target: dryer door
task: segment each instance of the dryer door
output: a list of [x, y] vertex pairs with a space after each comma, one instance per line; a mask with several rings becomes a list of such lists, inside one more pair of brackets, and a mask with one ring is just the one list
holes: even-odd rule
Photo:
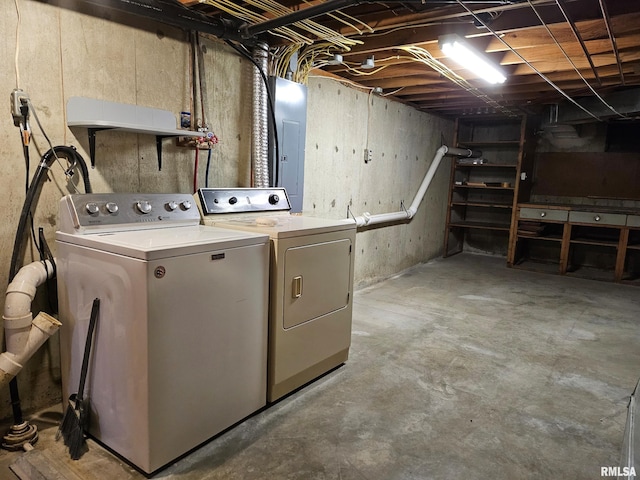
[[285, 252], [284, 283], [284, 300], [283, 327], [287, 329], [341, 309], [348, 305], [350, 292], [351, 239], [341, 239], [339, 240], [312, 244], [289, 248]]

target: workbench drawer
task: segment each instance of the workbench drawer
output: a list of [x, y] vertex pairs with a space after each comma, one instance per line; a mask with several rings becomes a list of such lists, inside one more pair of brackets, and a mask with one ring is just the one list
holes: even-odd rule
[[625, 226], [627, 220], [627, 216], [623, 214], [604, 213], [596, 212], [572, 211], [569, 214], [569, 219], [571, 223], [583, 223], [597, 225]]
[[568, 211], [564, 210], [560, 210], [539, 208], [534, 208], [524, 207], [520, 209], [520, 219], [532, 219], [544, 221], [556, 221], [563, 222], [567, 221], [568, 215]]
[[627, 226], [632, 227], [640, 227], [640, 215], [628, 215], [627, 218]]

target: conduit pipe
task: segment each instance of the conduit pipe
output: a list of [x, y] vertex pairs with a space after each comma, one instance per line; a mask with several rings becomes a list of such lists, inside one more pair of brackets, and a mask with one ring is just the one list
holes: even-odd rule
[[31, 304], [36, 292], [36, 288], [53, 275], [54, 270], [53, 263], [48, 260], [31, 263], [21, 268], [7, 288], [3, 315], [6, 347], [6, 351], [0, 354], [0, 388], [4, 387], [23, 367], [28, 360], [61, 325], [59, 321], [42, 311], [33, 319], [31, 309]]
[[376, 224], [387, 223], [411, 220], [416, 213], [442, 159], [446, 155], [453, 155], [467, 157], [478, 157], [482, 155], [481, 151], [449, 147], [444, 145], [437, 150], [433, 160], [409, 208], [405, 210], [390, 213], [376, 214], [372, 215], [368, 211], [359, 216], [350, 220], [355, 221], [357, 227], [371, 226]]

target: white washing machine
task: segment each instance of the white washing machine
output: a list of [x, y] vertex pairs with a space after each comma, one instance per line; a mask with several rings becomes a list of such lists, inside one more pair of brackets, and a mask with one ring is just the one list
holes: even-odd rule
[[281, 188], [211, 189], [198, 190], [197, 197], [205, 225], [268, 234], [271, 240], [268, 373], [267, 399], [272, 402], [345, 362], [348, 357], [351, 339], [353, 274], [356, 228], [354, 222], [293, 215], [289, 214], [290, 206], [285, 190]]
[[77, 387], [91, 307], [96, 296], [101, 302], [85, 393], [90, 405], [89, 434], [148, 475], [266, 405], [267, 320], [269, 247], [267, 235], [202, 226], [191, 196], [183, 194], [88, 194], [63, 197], [60, 207], [59, 230], [56, 234], [59, 301], [62, 381], [64, 404]]

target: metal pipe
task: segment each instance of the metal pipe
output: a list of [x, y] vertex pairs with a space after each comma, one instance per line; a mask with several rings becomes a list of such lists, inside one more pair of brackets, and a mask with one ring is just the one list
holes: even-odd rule
[[122, 0], [75, 0], [72, 4], [76, 10], [79, 6], [82, 13], [95, 14], [106, 10], [113, 10], [150, 19], [188, 31], [193, 30], [213, 35], [217, 37], [242, 42], [247, 45], [247, 39], [241, 37], [237, 29], [231, 21], [223, 19], [214, 19], [204, 14], [195, 11], [174, 0], [148, 0], [144, 2], [140, 1]]
[[600, 5], [610, 41], [611, 42], [613, 51], [615, 55], [617, 64], [619, 71], [622, 85], [625, 85], [625, 82], [623, 70], [621, 63], [619, 52], [614, 34], [613, 34], [610, 17], [605, 3], [603, 0], [599, 0]]
[[369, 3], [362, 0], [328, 0], [328, 1], [306, 8], [289, 13], [266, 21], [242, 28], [240, 33], [245, 38], [251, 38], [262, 33], [292, 24], [296, 22], [307, 20], [323, 14], [330, 13], [336, 10], [347, 7], [360, 5], [362, 3]]
[[[269, 133], [268, 128], [268, 104], [267, 87], [258, 68], [254, 68], [252, 76], [253, 94], [253, 123], [252, 146], [252, 186], [262, 188], [269, 186], [268, 153], [269, 153], [268, 146]], [[266, 74], [268, 61], [268, 45], [263, 42], [259, 42], [255, 47], [253, 51], [253, 57], [260, 69]]]
[[434, 176], [436, 171], [445, 155], [452, 155], [468, 157], [478, 157], [482, 155], [481, 151], [448, 147], [443, 145], [437, 150], [429, 168], [426, 173], [409, 209], [396, 212], [371, 215], [368, 211], [364, 213], [360, 216], [349, 219], [356, 223], [357, 227], [361, 227], [384, 223], [389, 223], [410, 220], [414, 217]]
[[597, 72], [596, 68], [588, 51], [585, 43], [578, 31], [576, 26], [572, 19], [569, 18], [560, 0], [556, 0], [557, 5], [564, 17], [566, 21], [569, 25], [574, 35], [582, 48], [583, 52], [589, 63], [592, 71], [599, 86], [603, 85]]

